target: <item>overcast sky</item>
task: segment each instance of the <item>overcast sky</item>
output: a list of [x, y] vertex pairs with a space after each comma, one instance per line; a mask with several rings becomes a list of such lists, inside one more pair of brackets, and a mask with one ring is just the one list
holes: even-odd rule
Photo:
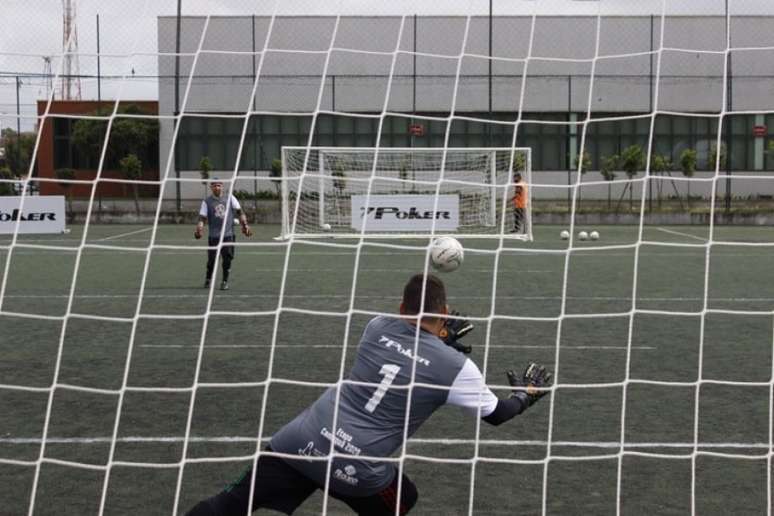
[[[102, 98], [157, 99], [157, 81], [152, 76], [157, 70], [154, 54], [157, 50], [157, 17], [175, 15], [178, 0], [72, 0], [76, 4], [79, 51], [79, 72], [85, 75], [97, 75], [96, 15], [100, 17], [101, 74], [114, 76], [129, 75], [127, 80], [102, 80]], [[52, 56], [51, 65], [53, 74], [59, 72], [62, 47], [62, 0], [0, 0], [3, 9], [0, 21], [0, 121], [4, 127], [16, 125], [16, 75], [39, 74], [44, 71], [44, 56]], [[182, 0], [183, 15], [331, 15], [340, 14], [363, 15], [391, 15], [488, 14], [490, 0]], [[582, 15], [611, 14], [662, 15], [725, 14], [726, 0], [493, 0], [494, 15]], [[42, 78], [22, 77], [19, 90], [24, 130], [34, 127], [35, 101], [46, 98], [47, 84]], [[728, 0], [730, 15], [774, 15], [774, 0]], [[83, 99], [97, 99], [97, 80], [82, 80]]]

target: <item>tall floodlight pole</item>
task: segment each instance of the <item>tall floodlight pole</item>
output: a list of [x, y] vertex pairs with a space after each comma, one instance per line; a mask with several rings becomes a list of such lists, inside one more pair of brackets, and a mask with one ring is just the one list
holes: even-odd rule
[[64, 65], [61, 83], [61, 98], [65, 100], [81, 100], [81, 88], [79, 68], [78, 45], [78, 41], [75, 3], [71, 0], [62, 0], [63, 6], [63, 55]]

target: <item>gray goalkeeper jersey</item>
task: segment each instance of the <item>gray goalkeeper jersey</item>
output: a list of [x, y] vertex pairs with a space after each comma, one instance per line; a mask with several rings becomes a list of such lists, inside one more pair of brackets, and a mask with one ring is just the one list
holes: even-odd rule
[[[203, 200], [200, 209], [200, 216], [207, 217], [208, 227], [208, 238], [220, 238], [221, 229], [224, 229], [224, 237], [230, 237], [234, 236], [233, 220], [233, 211], [242, 209], [237, 199], [232, 195], [228, 196], [224, 193], [221, 197], [209, 196]], [[230, 197], [230, 203], [226, 202], [226, 197]], [[225, 228], [224, 225], [224, 217], [225, 219]]]
[[[333, 422], [336, 388], [330, 388], [313, 404], [274, 435], [271, 440], [272, 449], [279, 452], [311, 457], [327, 456], [333, 441], [336, 453], [348, 455], [335, 457], [332, 462], [330, 489], [340, 495], [367, 496], [378, 492], [391, 484], [396, 472], [396, 463], [357, 459], [358, 456], [389, 457], [403, 444], [404, 426], [408, 420], [407, 436], [411, 436], [439, 407], [447, 403], [462, 407], [485, 417], [494, 410], [498, 400], [486, 386], [479, 370], [471, 361], [429, 332], [421, 330], [415, 354], [414, 349], [416, 327], [399, 318], [379, 316], [371, 320], [364, 331], [355, 361], [348, 379], [370, 385], [342, 383], [335, 428]], [[288, 463], [321, 486], [325, 484], [327, 460], [292, 460]], [[411, 390], [411, 407], [406, 421], [406, 411], [412, 368], [416, 364], [415, 383], [446, 387], [440, 389], [415, 385]]]

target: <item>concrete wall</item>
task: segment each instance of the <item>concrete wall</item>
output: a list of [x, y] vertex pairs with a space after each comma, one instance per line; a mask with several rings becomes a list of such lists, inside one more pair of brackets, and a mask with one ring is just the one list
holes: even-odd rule
[[[311, 111], [316, 107], [321, 83], [324, 89], [320, 108], [359, 111], [382, 110], [393, 64], [388, 110], [411, 109], [411, 77], [414, 65], [413, 49], [420, 53], [416, 58], [417, 111], [446, 110], [450, 109], [458, 66], [460, 78], [458, 89], [459, 110], [487, 111], [488, 19], [456, 17], [418, 17], [415, 43], [413, 17], [342, 18], [334, 36], [335, 17], [278, 17], [269, 33], [269, 19], [244, 17], [210, 19], [206, 32], [204, 17], [182, 18], [181, 52], [195, 54], [201, 43], [201, 53], [180, 58], [180, 108], [187, 111], [246, 112], [253, 87], [253, 69], [261, 68], [255, 109], [275, 111]], [[598, 60], [593, 68], [596, 46], [597, 20], [593, 17], [537, 17], [532, 47], [529, 53], [531, 17], [500, 17], [493, 19], [493, 110], [518, 110], [520, 89], [525, 88], [523, 111], [587, 111], [590, 82], [580, 79], [595, 74], [592, 111], [649, 111], [652, 90], [659, 89], [658, 109], [684, 111], [718, 111], [721, 106], [725, 55], [725, 17], [666, 17], [661, 54], [640, 55], [660, 47], [662, 32], [660, 17], [608, 17], [600, 19]], [[773, 50], [749, 49], [731, 53], [732, 105], [736, 110], [763, 109], [774, 106], [771, 85]], [[733, 46], [774, 46], [774, 17], [734, 17], [731, 25]], [[159, 56], [161, 113], [174, 113], [174, 56]], [[159, 53], [175, 53], [175, 17], [163, 17], [158, 19]], [[568, 99], [568, 79], [574, 77], [572, 98]], [[332, 95], [332, 76], [338, 77], [335, 100]], [[189, 76], [192, 80], [187, 102], [183, 104]], [[252, 56], [253, 48], [260, 53], [266, 44], [267, 53]]]

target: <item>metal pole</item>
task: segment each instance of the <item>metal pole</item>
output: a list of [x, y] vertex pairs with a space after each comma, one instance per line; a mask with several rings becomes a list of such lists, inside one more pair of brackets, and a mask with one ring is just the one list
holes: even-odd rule
[[[654, 15], [651, 14], [650, 19], [650, 43], [649, 66], [649, 111], [652, 112], [653, 110], [653, 92], [654, 88], [653, 79], [654, 81], [653, 70], [654, 65], [653, 61], [654, 39]], [[662, 26], [662, 32], [664, 29]]]
[[[253, 143], [253, 153], [254, 185], [254, 210], [257, 214], [258, 209], [257, 196], [258, 188], [257, 190], [258, 149], [255, 140]], [[255, 23], [255, 17], [254, 13], [251, 17], [252, 52], [252, 68], [253, 84], [255, 84], [256, 76], [256, 69], [255, 54], [256, 46]], [[248, 127], [252, 127], [254, 134], [255, 130], [255, 126], [248, 119]], [[255, 98], [253, 98], [253, 103], [252, 110], [255, 110]]]
[[[182, 0], [177, 0], [177, 7], [176, 31], [175, 68], [174, 94], [175, 100], [174, 120], [175, 128], [179, 122], [177, 117], [179, 113], [179, 83], [180, 61], [181, 35], [181, 22]], [[174, 163], [176, 180], [176, 207], [178, 214], [181, 210], [181, 198], [180, 171], [177, 164], [176, 149], [176, 142], [173, 142], [172, 151], [175, 155]]]
[[[725, 208], [727, 215], [731, 211], [731, 164], [732, 150], [731, 123], [727, 114], [721, 126], [725, 125], [726, 135], [726, 181]], [[726, 102], [727, 106], [726, 111], [729, 112], [732, 110], [732, 64], [731, 53], [727, 52], [727, 95]], [[728, 37], [729, 47], [731, 47], [731, 33], [730, 20], [728, 12], [728, 0], [725, 0], [726, 28]]]
[[[571, 211], [571, 190], [569, 187], [571, 184], [571, 171], [573, 167], [572, 161], [570, 157], [573, 153], [571, 152], [572, 138], [570, 125], [567, 128], [567, 154], [568, 158], [567, 169], [567, 181], [568, 187], [567, 191], [568, 213]], [[568, 74], [568, 121], [572, 121], [572, 76]], [[579, 157], [581, 164], [582, 162], [582, 156]], [[577, 124], [575, 127], [577, 132]]]
[[20, 102], [20, 91], [21, 81], [18, 75], [16, 77], [16, 110], [17, 118], [16, 153], [15, 162], [16, 160], [16, 173], [20, 176], [22, 175], [20, 170], [21, 164], [21, 145], [20, 141], [21, 133], [21, 129]]
[[[417, 15], [414, 13], [413, 22], [413, 57], [412, 80], [412, 114], [416, 116], [416, 87], [417, 65]], [[410, 147], [414, 148], [415, 138], [412, 130], [410, 133]], [[412, 125], [416, 122], [412, 116], [410, 124]]]
[[[654, 107], [653, 105], [654, 83], [653, 69], [654, 65], [653, 60], [654, 34], [654, 15], [651, 13], [650, 20], [650, 43], [649, 66], [649, 112], [652, 112]], [[648, 205], [649, 213], [653, 211], [652, 203], [653, 187], [652, 178], [648, 177], [647, 187], [648, 201]], [[662, 26], [661, 31], [665, 30]]]
[[97, 76], [98, 98], [98, 108], [101, 103], [101, 69], [100, 46], [100, 26], [99, 13], [96, 16], [96, 35], [97, 57]]
[[[490, 122], [493, 116], [492, 99], [492, 80], [493, 68], [492, 64], [493, 44], [493, 0], [489, 0], [488, 32], [488, 111]], [[491, 121], [487, 126], [487, 141], [489, 146], [492, 146], [491, 137]]]
[[[98, 98], [98, 107], [97, 105], [98, 112], [101, 108], [101, 60], [100, 37], [100, 24], [99, 13], [96, 16], [96, 37], [97, 59], [97, 76]], [[98, 200], [98, 212], [101, 219], [102, 209], [102, 197], [101, 190], [98, 182], [96, 189]]]

